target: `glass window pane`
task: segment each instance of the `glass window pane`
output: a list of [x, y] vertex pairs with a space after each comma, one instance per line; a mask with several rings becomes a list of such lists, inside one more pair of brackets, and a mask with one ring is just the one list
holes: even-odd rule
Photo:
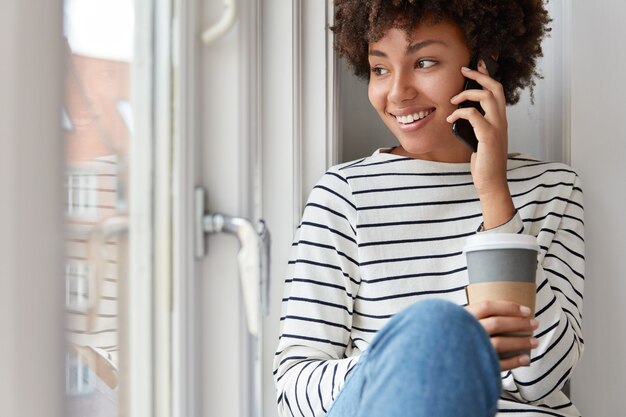
[[128, 205], [126, 191], [130, 157], [129, 152], [133, 115], [130, 96], [134, 38], [134, 0], [64, 0], [64, 33], [67, 44], [66, 52], [65, 99], [63, 110], [63, 122], [66, 150], [66, 222], [67, 226], [66, 259], [66, 309], [67, 325], [66, 395], [68, 417], [112, 417], [120, 415], [119, 394], [119, 352], [120, 329], [125, 327], [119, 313], [125, 309], [118, 304], [124, 297], [119, 293], [123, 278], [128, 277], [127, 252], [128, 231], [126, 225]]

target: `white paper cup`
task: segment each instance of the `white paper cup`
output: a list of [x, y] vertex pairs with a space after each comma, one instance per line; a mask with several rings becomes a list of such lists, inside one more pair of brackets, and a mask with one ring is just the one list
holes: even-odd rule
[[[479, 233], [468, 238], [464, 250], [466, 256], [469, 284], [466, 290], [469, 304], [474, 304], [486, 300], [502, 300], [511, 301], [528, 307], [532, 310], [531, 317], [535, 312], [537, 257], [539, 250], [536, 238], [530, 235], [506, 233]], [[513, 352], [500, 354], [501, 359], [531, 352]]]

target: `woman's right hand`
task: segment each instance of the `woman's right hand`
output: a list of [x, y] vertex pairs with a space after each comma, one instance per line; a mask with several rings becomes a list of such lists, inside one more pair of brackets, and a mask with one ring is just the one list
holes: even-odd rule
[[[490, 337], [492, 345], [498, 354], [503, 353], [529, 350], [537, 347], [538, 341], [531, 335], [538, 327], [538, 322], [530, 316], [532, 312], [529, 308], [510, 301], [497, 301], [493, 300], [468, 305], [464, 308], [479, 321]], [[509, 358], [500, 360], [501, 372], [530, 364], [530, 358], [526, 353]], [[502, 336], [506, 333], [527, 334], [532, 336]]]

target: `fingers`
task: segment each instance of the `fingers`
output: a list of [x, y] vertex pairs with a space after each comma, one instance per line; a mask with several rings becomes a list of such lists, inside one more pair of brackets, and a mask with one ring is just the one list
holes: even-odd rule
[[491, 141], [491, 138], [497, 138], [498, 127], [491, 124], [488, 119], [484, 116], [476, 109], [472, 107], [465, 108], [461, 108], [456, 110], [446, 119], [448, 123], [453, 123], [459, 119], [465, 119], [471, 124], [480, 142], [483, 143]]
[[[519, 354], [511, 356], [511, 352], [522, 352], [529, 351], [537, 347], [539, 343], [537, 339], [533, 338], [519, 337], [494, 337], [490, 339], [496, 351], [500, 356], [500, 366], [502, 371], [510, 370], [522, 366], [528, 366], [531, 362], [530, 356], [526, 353]], [[502, 355], [507, 353], [510, 355]]]
[[500, 360], [500, 365], [501, 371], [505, 371], [509, 370], [514, 369], [521, 366], [526, 366], [530, 364], [530, 357], [524, 353], [523, 355], [513, 356], [515, 357]]
[[503, 114], [506, 111], [504, 107], [501, 107], [493, 92], [486, 90], [477, 90], [466, 90], [453, 97], [450, 101], [453, 104], [457, 106], [465, 101], [479, 102], [485, 113], [484, 117], [492, 123], [497, 125], [499, 124]]
[[481, 302], [467, 305], [466, 309], [479, 320], [487, 317], [496, 316], [527, 317], [530, 317], [531, 311], [529, 308], [510, 301], [500, 300], [486, 300]]
[[536, 348], [538, 345], [538, 340], [533, 337], [523, 337], [501, 336], [493, 336], [491, 340], [492, 345], [497, 353], [509, 353], [514, 352], [527, 351]]
[[[531, 309], [513, 302], [498, 300], [491, 300], [465, 306], [466, 310], [477, 318], [489, 336], [494, 350], [499, 354], [532, 350], [538, 346], [538, 340], [531, 335], [539, 326], [538, 321], [531, 317]], [[530, 364], [530, 356], [523, 354], [500, 360], [501, 371], [505, 371]]]
[[[476, 109], [471, 106], [466, 108], [460, 108], [456, 110], [446, 119], [448, 123], [453, 123], [459, 119], [463, 119], [468, 120], [475, 132], [480, 144], [484, 146], [490, 146], [498, 152], [498, 156], [504, 161], [506, 161], [506, 154], [508, 149], [506, 145], [506, 139], [502, 139], [503, 136], [502, 131], [506, 132], [508, 128], [505, 117], [495, 119], [491, 116], [483, 115]], [[494, 145], [490, 145], [492, 142]]]
[[487, 333], [491, 336], [507, 333], [530, 334], [539, 326], [538, 321], [529, 316], [531, 312], [529, 308], [509, 301], [495, 300], [490, 300], [474, 304], [470, 304], [465, 308], [473, 315], [477, 318]]
[[479, 71], [463, 68], [463, 75], [468, 78], [475, 80], [482, 85], [483, 89], [473, 89], [465, 90], [451, 98], [450, 102], [457, 106], [465, 101], [469, 101], [478, 102], [484, 111], [484, 115], [473, 107], [457, 108], [447, 119], [448, 123], [453, 123], [459, 119], [464, 119], [468, 120], [476, 132], [478, 138], [481, 143], [489, 142], [493, 139], [495, 142], [502, 136], [502, 132], [507, 132], [506, 105], [506, 101], [502, 85], [488, 75], [487, 70], [484, 64], [479, 66]]
[[511, 317], [493, 316], [481, 319], [479, 321], [487, 333], [491, 336], [506, 333], [531, 334], [538, 326], [538, 320], [521, 317]]
[[478, 70], [474, 70], [464, 67], [462, 69], [463, 76], [476, 81], [485, 89], [493, 93], [493, 96], [500, 106], [505, 107], [506, 105], [503, 88], [502, 84], [491, 77], [481, 60]]

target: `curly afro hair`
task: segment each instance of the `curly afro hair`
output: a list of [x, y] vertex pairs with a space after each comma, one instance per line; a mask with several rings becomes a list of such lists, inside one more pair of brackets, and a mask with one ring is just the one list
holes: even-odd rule
[[541, 42], [550, 30], [548, 26], [551, 21], [545, 8], [543, 0], [335, 0], [335, 22], [331, 29], [335, 36], [335, 48], [340, 56], [346, 59], [357, 76], [368, 79], [370, 72], [368, 60], [368, 43], [380, 40], [388, 29], [395, 28], [411, 33], [414, 27], [421, 22], [437, 23], [443, 21], [450, 21], [458, 25], [464, 34], [468, 46], [472, 54], [498, 54], [500, 80], [503, 86], [507, 104], [514, 104], [518, 102], [521, 89], [529, 87], [532, 94], [536, 78], [541, 78], [536, 69], [537, 59], [542, 56]]

